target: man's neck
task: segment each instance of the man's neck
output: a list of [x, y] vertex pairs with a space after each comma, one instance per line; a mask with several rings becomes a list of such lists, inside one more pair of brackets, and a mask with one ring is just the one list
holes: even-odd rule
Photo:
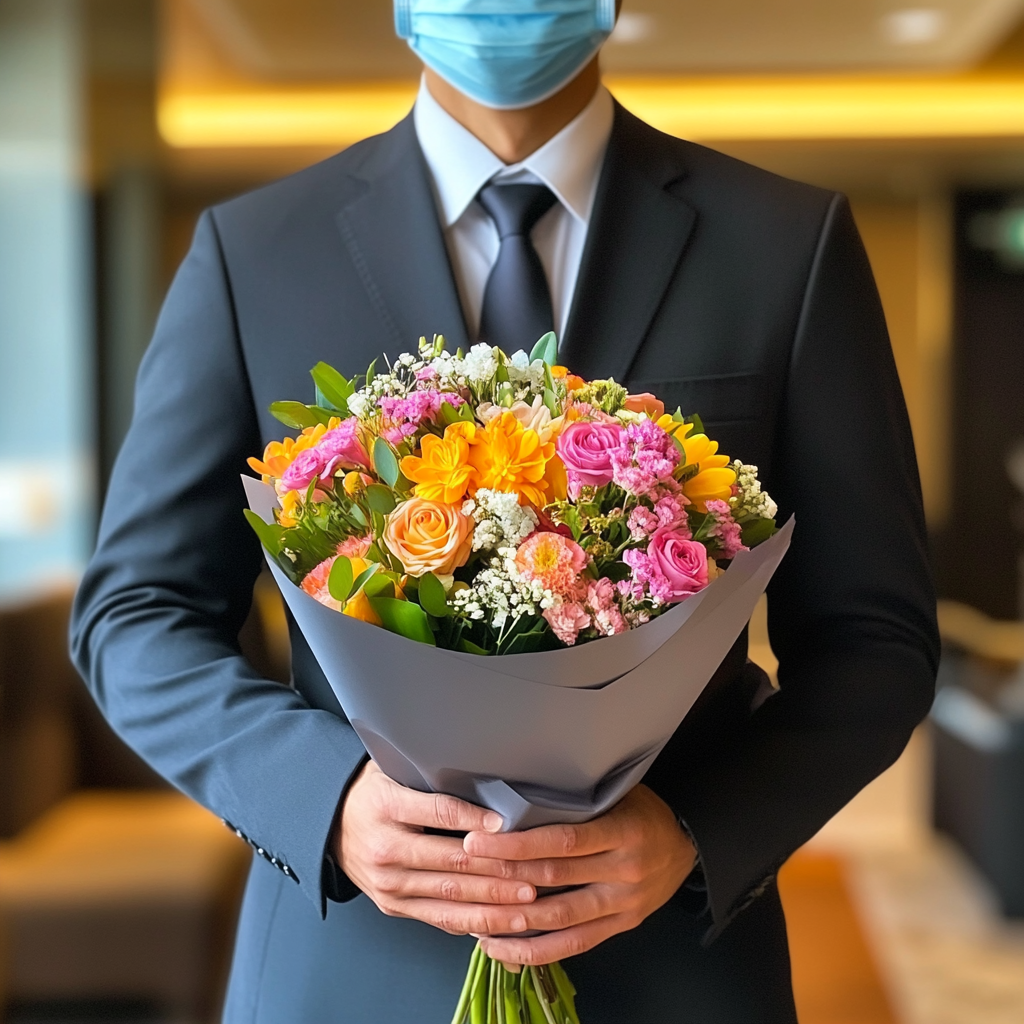
[[466, 96], [430, 69], [425, 67], [425, 80], [430, 93], [442, 108], [482, 142], [506, 164], [516, 163], [528, 157], [552, 138], [581, 113], [593, 97], [600, 83], [600, 69], [596, 56], [575, 78], [556, 94], [533, 106], [516, 110], [497, 110], [480, 104]]

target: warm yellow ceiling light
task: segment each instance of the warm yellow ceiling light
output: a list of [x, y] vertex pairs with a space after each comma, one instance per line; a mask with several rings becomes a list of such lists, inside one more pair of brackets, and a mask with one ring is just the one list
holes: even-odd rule
[[[708, 140], [950, 138], [1024, 136], [1024, 77], [995, 78], [978, 75], [942, 77], [835, 77], [660, 79], [608, 79], [610, 88], [627, 108], [663, 131], [686, 138]], [[174, 147], [344, 146], [389, 128], [409, 111], [415, 96], [415, 85], [404, 83], [339, 86], [317, 90], [297, 89], [230, 91], [193, 91], [164, 87], [159, 103], [159, 126], [163, 138]]]

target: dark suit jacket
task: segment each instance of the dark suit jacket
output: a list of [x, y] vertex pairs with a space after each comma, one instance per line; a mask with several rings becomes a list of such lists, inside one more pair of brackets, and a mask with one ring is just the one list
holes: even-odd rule
[[[583, 377], [611, 376], [700, 414], [724, 451], [757, 465], [784, 518], [798, 514], [794, 543], [770, 590], [770, 626], [782, 690], [750, 713], [758, 673], [745, 665], [745, 637], [645, 780], [686, 821], [700, 849], [709, 906], [684, 890], [642, 926], [570, 962], [587, 1024], [663, 1021], [735, 1024], [793, 1020], [784, 922], [773, 879], [780, 865], [862, 787], [895, 760], [931, 703], [938, 645], [914, 452], [901, 392], [871, 272], [844, 197], [780, 178], [650, 128], [618, 108], [563, 351], [563, 361]], [[177, 786], [230, 822], [257, 847], [240, 925], [226, 1019], [233, 1022], [447, 1022], [473, 940], [382, 915], [340, 878], [324, 867], [325, 847], [341, 794], [365, 754], [301, 637], [294, 634], [294, 689], [261, 679], [240, 655], [237, 638], [261, 563], [261, 552], [241, 514], [244, 461], [283, 431], [266, 410], [273, 399], [310, 399], [309, 367], [322, 358], [353, 374], [382, 352], [411, 350], [419, 335], [443, 331], [453, 349], [468, 341], [423, 159], [410, 119], [302, 173], [206, 212], [166, 302], [139, 378], [135, 418], [114, 472], [95, 555], [79, 592], [73, 625], [74, 657], [101, 707], [122, 737]]]

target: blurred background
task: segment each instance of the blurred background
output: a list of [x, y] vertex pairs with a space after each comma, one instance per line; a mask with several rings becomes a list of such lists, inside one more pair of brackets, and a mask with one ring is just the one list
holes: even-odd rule
[[[6, 1022], [216, 1021], [248, 852], [215, 818], [162, 785], [105, 727], [67, 662], [64, 640], [70, 597], [91, 545], [106, 478], [131, 415], [133, 378], [163, 297], [203, 207], [291, 172], [395, 123], [412, 105], [418, 64], [393, 33], [387, 0], [0, 0], [0, 1002]], [[1024, 0], [629, 0], [604, 54], [609, 85], [622, 102], [655, 126], [792, 177], [849, 193], [879, 284], [914, 428], [940, 594], [944, 657], [936, 707], [899, 762], [841, 813], [781, 873], [802, 1024], [1020, 1024], [1024, 1008]], [[288, 648], [276, 593], [261, 582], [242, 639], [249, 657], [271, 677], [287, 678]], [[760, 615], [752, 628], [752, 656], [770, 669], [774, 662]]]

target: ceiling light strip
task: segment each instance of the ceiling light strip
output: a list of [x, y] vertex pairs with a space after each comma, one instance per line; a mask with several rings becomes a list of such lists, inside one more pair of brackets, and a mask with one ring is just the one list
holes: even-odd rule
[[[686, 138], [706, 140], [950, 138], [1024, 136], [1024, 78], [961, 77], [957, 78], [609, 79], [610, 88], [627, 108], [663, 131]], [[186, 148], [309, 146], [344, 146], [389, 128], [408, 113], [415, 96], [414, 84], [389, 83], [310, 90], [193, 91], [164, 88], [159, 101], [158, 118], [161, 135], [170, 146]]]

